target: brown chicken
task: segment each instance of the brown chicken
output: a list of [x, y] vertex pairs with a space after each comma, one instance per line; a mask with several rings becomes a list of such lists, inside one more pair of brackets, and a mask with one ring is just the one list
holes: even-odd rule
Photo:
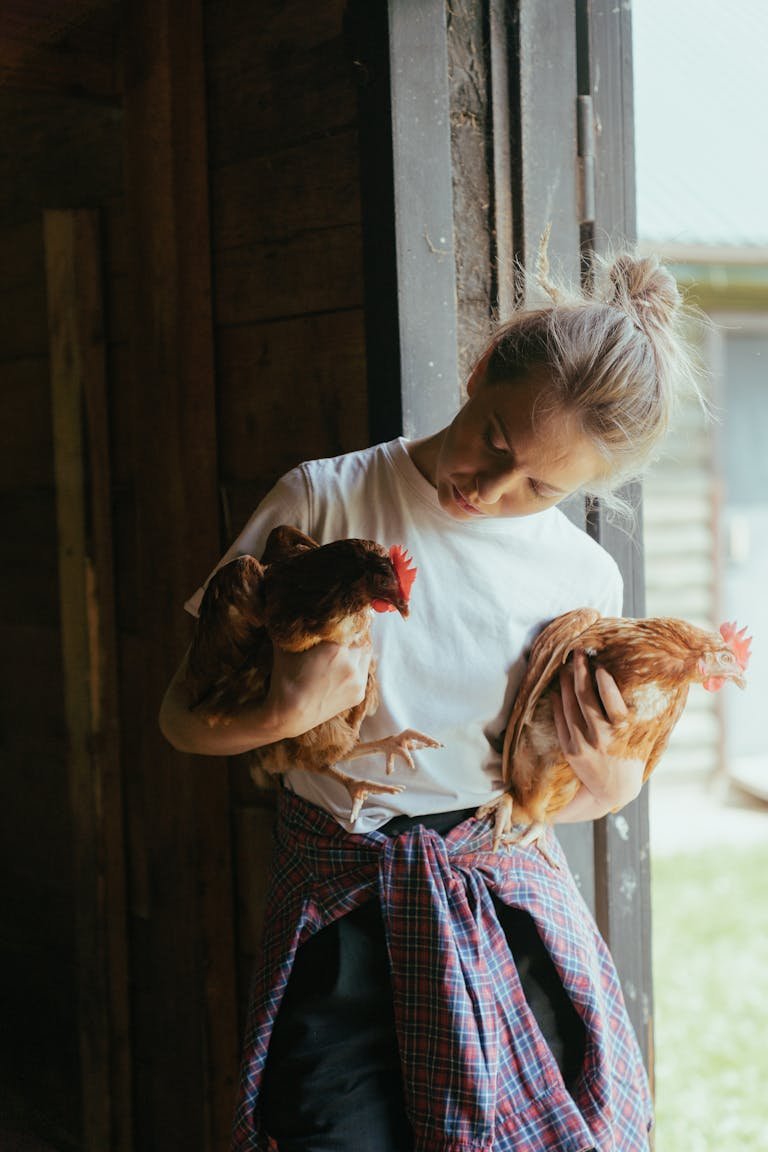
[[[592, 664], [604, 667], [614, 679], [629, 710], [608, 752], [616, 756], [644, 761], [644, 782], [654, 770], [686, 703], [690, 684], [698, 681], [709, 691], [716, 691], [729, 679], [744, 688], [751, 640], [733, 624], [722, 624], [719, 633], [705, 631], [676, 618], [603, 618], [596, 610], [584, 608], [557, 617], [538, 635], [532, 647], [527, 668], [510, 714], [502, 752], [502, 769], [507, 793], [479, 810], [478, 816], [495, 815], [494, 851], [503, 843], [537, 844], [547, 856], [540, 840], [557, 814], [576, 796], [581, 784], [561, 750], [554, 722], [552, 695], [558, 691], [560, 671], [578, 649], [585, 652]], [[512, 826], [526, 825], [519, 833], [512, 832]]]
[[[297, 654], [325, 641], [354, 646], [369, 643], [371, 632], [371, 611], [398, 611], [407, 618], [410, 593], [416, 574], [407, 552], [395, 545], [388, 552], [376, 542], [356, 539], [339, 540], [322, 546], [291, 526], [283, 525], [271, 531], [261, 561], [247, 554], [227, 563], [214, 574], [206, 589], [188, 659], [187, 682], [192, 708], [211, 725], [227, 724], [242, 705], [264, 699], [269, 691], [274, 645]], [[373, 660], [363, 702], [301, 735], [253, 750], [251, 771], [257, 783], [263, 784], [262, 771], [274, 776], [296, 768], [330, 775], [344, 783], [352, 800], [351, 821], [357, 818], [368, 793], [397, 794], [404, 786], [353, 779], [339, 768], [337, 763], [378, 751], [387, 755], [387, 773], [392, 771], [396, 754], [412, 767], [410, 748], [441, 746], [429, 737], [410, 729], [390, 737], [366, 743], [358, 741], [363, 717], [374, 712], [379, 701]]]

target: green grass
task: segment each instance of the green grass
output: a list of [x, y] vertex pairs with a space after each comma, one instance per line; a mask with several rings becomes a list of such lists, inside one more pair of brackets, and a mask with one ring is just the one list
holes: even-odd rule
[[656, 1110], [657, 1114], [656, 1152], [765, 1152], [768, 1147], [768, 866], [768, 847], [737, 850], [719, 845], [699, 854], [652, 860]]

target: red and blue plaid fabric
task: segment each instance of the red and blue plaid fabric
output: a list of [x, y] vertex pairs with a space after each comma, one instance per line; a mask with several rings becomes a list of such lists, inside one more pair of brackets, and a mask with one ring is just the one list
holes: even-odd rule
[[[247, 1028], [232, 1147], [235, 1152], [271, 1148], [259, 1125], [259, 1088], [274, 1020], [290, 974], [296, 948], [318, 930], [377, 894], [381, 903], [390, 956], [395, 1012], [408, 1111], [419, 1152], [648, 1152], [652, 1108], [647, 1079], [611, 957], [578, 890], [554, 836], [548, 848], [562, 866], [554, 871], [535, 847], [492, 854], [490, 824], [470, 818], [443, 837], [420, 825], [393, 837], [377, 832], [351, 836], [328, 814], [284, 790], [281, 796], [273, 877], [265, 921], [264, 961], [254, 987]], [[520, 981], [491, 899], [492, 893], [503, 902], [529, 911], [588, 1032], [584, 1068], [571, 1097], [524, 996]]]

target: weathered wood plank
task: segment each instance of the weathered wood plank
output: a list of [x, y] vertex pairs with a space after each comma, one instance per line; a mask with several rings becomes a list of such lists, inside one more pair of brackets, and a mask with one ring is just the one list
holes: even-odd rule
[[[258, 481], [266, 490], [281, 474], [303, 460], [350, 451], [367, 443], [367, 399], [365, 385], [365, 347], [362, 311], [354, 310], [241, 328], [221, 329], [218, 335], [218, 358], [221, 396], [219, 438], [222, 475], [226, 482], [244, 480]], [[205, 573], [195, 573], [195, 580], [208, 573], [211, 556], [207, 557]]]
[[4, 142], [0, 154], [0, 214], [6, 226], [16, 222], [24, 224], [35, 214], [50, 206], [54, 188], [57, 208], [75, 208], [99, 198], [120, 195], [121, 179], [119, 140], [122, 117], [120, 107], [114, 104], [61, 99], [61, 95], [9, 92], [0, 87], [0, 136]]
[[281, 241], [228, 250], [220, 255], [217, 264], [215, 307], [217, 326], [252, 324], [260, 321], [299, 317], [307, 313], [326, 312], [360, 308], [363, 300], [361, 234], [359, 223], [339, 228], [330, 228], [291, 237]]
[[119, 72], [116, 66], [114, 46], [116, 16], [113, 6], [64, 3], [4, 5], [0, 15], [0, 88], [11, 91], [55, 93], [68, 98], [118, 99], [119, 94]]
[[447, 9], [447, 38], [449, 67], [453, 204], [457, 310], [457, 348], [459, 379], [462, 389], [473, 365], [488, 339], [496, 285], [494, 265], [498, 249], [495, 242], [494, 193], [498, 181], [491, 179], [496, 144], [490, 133], [495, 126], [495, 110], [489, 105], [488, 96], [491, 74], [488, 33], [483, 4], [475, 0], [456, 0]]
[[0, 491], [10, 492], [20, 489], [51, 487], [53, 482], [52, 442], [50, 412], [50, 383], [47, 357], [34, 357], [0, 364], [0, 375], [2, 379], [3, 415], [0, 436]]
[[345, 0], [310, 5], [304, 0], [269, 0], [258, 5], [242, 0], [224, 4], [206, 0], [206, 43], [210, 129], [210, 158], [213, 169], [240, 159], [274, 151], [277, 141], [281, 147], [353, 128], [356, 111], [352, 71], [342, 31]]
[[[515, 254], [531, 277], [535, 273], [541, 236], [550, 225], [549, 257], [554, 271], [570, 279], [579, 279], [580, 263], [576, 173], [576, 31], [572, 5], [568, 0], [542, 5], [533, 0], [523, 0], [514, 11], [509, 28], [512, 44], [508, 59], [513, 111], [510, 117], [511, 165], [516, 175], [514, 199], [502, 222], [506, 231], [514, 236]], [[570, 865], [587, 903], [594, 909], [595, 894], [593, 825], [560, 826], [556, 832], [566, 851]], [[562, 508], [573, 521], [583, 527], [585, 523], [584, 501], [579, 498], [564, 502]], [[509, 280], [515, 276], [508, 257], [504, 273], [506, 302], [510, 303], [521, 286], [511, 286]], [[535, 301], [530, 282], [526, 304]]]
[[63, 678], [69, 749], [68, 762], [76, 892], [77, 955], [79, 986], [80, 1050], [84, 1148], [126, 1150], [131, 1147], [131, 1099], [122, 790], [119, 755], [108, 431], [98, 213], [84, 212], [46, 212], [44, 221], [57, 512]]
[[[45, 820], [45, 805], [41, 806], [36, 782], [42, 783], [47, 775], [54, 794], [51, 817], [52, 824], [60, 819], [60, 811], [66, 812], [66, 792], [66, 775], [58, 769], [64, 761], [66, 729], [62, 694], [60, 636], [57, 621], [50, 625], [7, 620], [0, 623], [0, 649], [4, 653], [0, 665], [0, 697], [14, 719], [14, 724], [4, 723], [1, 733], [4, 769], [0, 776], [3, 786], [8, 785], [5, 756], [19, 755], [21, 763], [27, 757], [25, 775], [29, 783], [29, 792], [15, 797], [15, 806], [1, 806], [9, 829], [12, 823], [11, 812], [28, 803]], [[23, 870], [29, 859], [22, 853], [16, 866]], [[44, 753], [38, 762], [30, 749], [34, 745]], [[13, 785], [6, 798], [13, 799]], [[37, 867], [38, 861], [29, 861], [32, 867]], [[16, 860], [16, 854], [11, 852], [10, 859]], [[3, 837], [4, 849], [9, 842]], [[55, 534], [55, 518], [51, 524]], [[63, 836], [61, 843], [69, 844]], [[51, 764], [57, 767], [54, 775]]]
[[493, 139], [493, 175], [492, 190], [495, 290], [497, 319], [502, 322], [509, 319], [516, 305], [515, 236], [515, 206], [513, 198], [514, 176], [514, 161], [519, 152], [519, 100], [513, 105], [512, 79], [515, 65], [507, 0], [489, 0], [488, 28], [490, 77], [490, 103]]
[[572, 0], [555, 0], [544, 5], [535, 0], [521, 0], [517, 8], [519, 106], [520, 114], [519, 162], [523, 171], [522, 200], [516, 215], [518, 254], [529, 272], [535, 271], [540, 239], [546, 228], [551, 225], [549, 252], [553, 270], [572, 280], [578, 281], [580, 270], [577, 181], [576, 98], [576, 32]]
[[456, 277], [454, 241], [446, 12], [444, 0], [424, 0], [416, 6], [407, 0], [390, 0], [388, 7], [395, 236], [397, 267], [403, 434], [409, 437], [422, 435], [448, 423], [456, 413], [460, 397], [457, 356]]
[[254, 805], [252, 795], [250, 805], [235, 809], [235, 847], [237, 862], [237, 933], [240, 976], [240, 1002], [244, 1010], [252, 978], [253, 967], [257, 960], [261, 943], [273, 848], [274, 804]]
[[0, 250], [3, 254], [2, 275], [2, 286], [4, 290], [36, 283], [40, 292], [42, 287], [44, 301], [44, 286], [45, 268], [42, 220], [40, 213], [31, 209], [27, 217], [9, 224], [4, 219], [0, 219]]
[[[594, 117], [597, 125], [594, 247], [600, 251], [605, 243], [632, 239], [635, 234], [635, 201], [630, 8], [603, 0], [579, 1], [577, 12], [580, 30], [580, 86], [584, 94], [592, 97]], [[647, 789], [638, 800], [618, 814], [600, 822], [596, 828], [597, 920], [617, 962], [631, 1017], [648, 1065], [652, 1059], [652, 992], [649, 841]], [[640, 616], [645, 612], [639, 485], [630, 485], [625, 493], [638, 511], [631, 533], [615, 525], [602, 509], [590, 521], [590, 530], [617, 560], [625, 580], [624, 614]]]
[[46, 487], [0, 491], [0, 522], [3, 526], [4, 557], [3, 562], [3, 595], [0, 599], [0, 624], [57, 627], [59, 615], [57, 560], [55, 547], [56, 533], [55, 489]]
[[340, 133], [241, 160], [213, 170], [211, 181], [212, 238], [215, 250], [235, 248], [257, 242], [276, 241], [328, 228], [359, 224], [361, 212], [359, 182], [358, 134], [354, 127]]
[[387, 4], [382, 1], [350, 0], [345, 17], [347, 47], [356, 82], [358, 105], [364, 279], [366, 368], [369, 403], [369, 438], [374, 443], [390, 439], [402, 432], [401, 362], [399, 343], [399, 309], [395, 234], [390, 65]]
[[39, 359], [47, 354], [47, 332], [45, 314], [44, 278], [41, 269], [32, 267], [22, 280], [17, 273], [4, 278], [0, 288], [0, 348], [3, 362], [11, 362], [24, 359]]
[[8, 91], [58, 94], [69, 98], [75, 91], [82, 97], [118, 100], [117, 80], [113, 61], [103, 54], [61, 52], [54, 48], [36, 43], [19, 46], [20, 51], [11, 55], [5, 50], [0, 58], [0, 86]]
[[171, 750], [157, 730], [157, 711], [168, 680], [189, 639], [189, 623], [181, 606], [189, 587], [189, 573], [203, 570], [220, 547], [217, 507], [216, 421], [212, 330], [206, 108], [201, 4], [175, 0], [139, 0], [123, 5], [126, 218], [130, 243], [131, 359], [137, 560], [138, 641], [144, 656], [135, 706], [135, 740], [128, 795], [133, 909], [136, 1145], [146, 1150], [187, 1147], [206, 1152], [224, 1147], [229, 1133], [238, 1056], [234, 978], [227, 766], [213, 757], [193, 761]]

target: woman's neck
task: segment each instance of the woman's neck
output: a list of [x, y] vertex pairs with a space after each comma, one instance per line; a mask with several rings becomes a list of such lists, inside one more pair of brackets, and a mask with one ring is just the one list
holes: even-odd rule
[[446, 429], [430, 436], [406, 443], [406, 449], [410, 458], [414, 465], [421, 474], [432, 486], [436, 487], [437, 462], [442, 445]]

